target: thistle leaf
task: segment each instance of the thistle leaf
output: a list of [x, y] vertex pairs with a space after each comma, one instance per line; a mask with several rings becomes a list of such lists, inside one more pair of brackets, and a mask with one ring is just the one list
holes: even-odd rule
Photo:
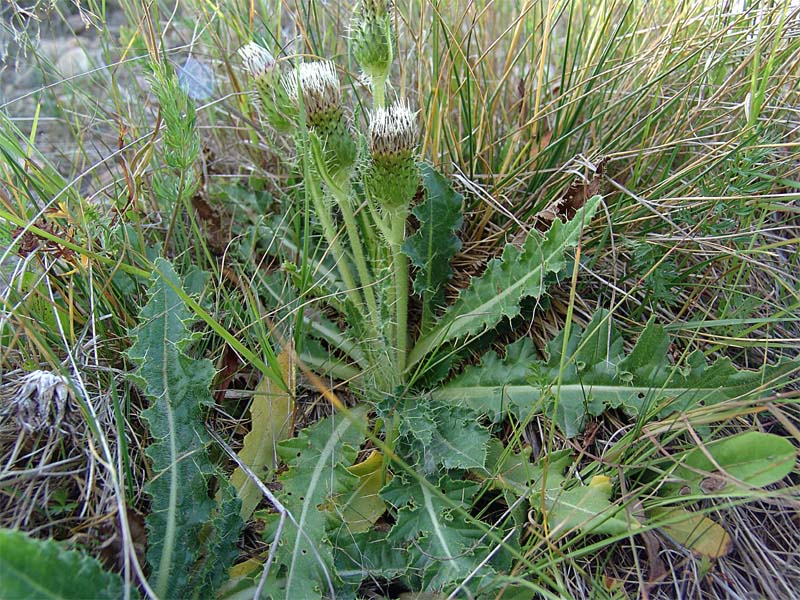
[[450, 260], [461, 248], [461, 241], [455, 234], [463, 222], [462, 206], [464, 198], [452, 189], [448, 180], [429, 165], [422, 165], [423, 184], [426, 192], [425, 200], [414, 208], [412, 213], [419, 220], [420, 226], [416, 233], [407, 239], [403, 246], [403, 251], [418, 270], [413, 283], [414, 292], [423, 298], [423, 310], [426, 319], [431, 316], [434, 308], [443, 301], [442, 287], [452, 275]]
[[[385, 500], [397, 509], [396, 522], [390, 531], [386, 541], [393, 547], [405, 549], [416, 557], [412, 562], [413, 567], [422, 573], [424, 591], [439, 590], [452, 581], [459, 581], [479, 566], [487, 548], [481, 543], [482, 532], [454, 511], [450, 505], [425, 486], [410, 480], [404, 472], [397, 475], [381, 494]], [[451, 501], [465, 510], [469, 511], [473, 496], [478, 490], [478, 484], [469, 481], [453, 480], [448, 477], [441, 477], [436, 485]], [[486, 565], [480, 571], [483, 576], [492, 570]]]
[[[294, 409], [293, 393], [294, 387], [294, 375], [290, 352], [285, 350], [278, 355], [278, 360], [284, 380], [287, 384], [288, 392], [277, 387], [268, 377], [263, 377], [254, 393], [250, 407], [251, 430], [244, 438], [239, 457], [252, 471], [264, 481], [271, 479], [270, 475], [277, 466], [275, 451], [278, 442], [287, 438], [291, 432], [291, 422]], [[237, 468], [232, 475], [230, 480], [242, 501], [241, 516], [243, 520], [247, 520], [261, 499], [262, 494], [258, 487], [241, 469]]]
[[323, 419], [303, 430], [294, 438], [278, 443], [278, 454], [290, 467], [278, 478], [283, 486], [281, 501], [294, 518], [295, 523], [287, 519], [278, 546], [276, 561], [285, 568], [285, 597], [290, 598], [318, 598], [326, 594], [334, 583], [332, 546], [327, 531], [330, 522], [341, 522], [333, 510], [334, 498], [358, 486], [359, 478], [345, 468], [353, 464], [365, 435], [353, 423], [367, 419], [367, 410], [363, 406], [352, 409], [348, 418], [338, 414]]
[[[214, 373], [213, 365], [208, 360], [193, 360], [184, 351], [196, 337], [188, 328], [193, 318], [176, 291], [183, 286], [169, 261], [157, 259], [149, 290], [149, 299], [139, 316], [139, 325], [132, 333], [136, 340], [127, 354], [139, 366], [132, 376], [150, 401], [150, 406], [142, 413], [153, 441], [145, 452], [151, 461], [154, 476], [144, 488], [152, 500], [152, 509], [147, 518], [148, 538], [148, 559], [159, 598], [189, 597], [215, 586], [225, 573], [242, 524], [240, 519], [211, 520], [230, 512], [230, 504], [217, 505], [209, 495], [209, 478], [215, 474], [205, 447], [210, 443], [203, 420], [202, 407], [214, 403], [209, 391]], [[224, 530], [214, 527], [224, 522]]]
[[490, 432], [479, 423], [478, 414], [470, 409], [422, 399], [408, 399], [398, 409], [401, 424], [400, 431], [411, 442], [410, 451], [417, 459], [426, 473], [432, 473], [440, 466], [450, 469], [483, 469], [486, 461]]
[[546, 276], [551, 273], [559, 273], [566, 265], [566, 250], [577, 245], [582, 228], [593, 216], [601, 200], [601, 196], [595, 196], [580, 209], [572, 220], [566, 223], [556, 220], [550, 230], [543, 236], [534, 231], [529, 234], [521, 250], [509, 243], [505, 248], [501, 257], [490, 261], [482, 277], [473, 278], [470, 285], [428, 333], [421, 336], [409, 356], [408, 365], [413, 366], [427, 354], [445, 342], [477, 335], [494, 326], [504, 318], [514, 318], [520, 313], [520, 301], [527, 297], [540, 297], [545, 291]]
[[[124, 583], [117, 574], [107, 572], [96, 559], [77, 550], [67, 549], [54, 540], [40, 540], [33, 538], [18, 530], [0, 529], [0, 589], [4, 598], [76, 599], [90, 598], [103, 599], [117, 599], [124, 596]], [[138, 598], [139, 594], [135, 587], [130, 590], [131, 598]]]
[[467, 368], [443, 387], [433, 393], [435, 399], [446, 404], [458, 403], [467, 407], [482, 415], [488, 416], [493, 423], [499, 422], [507, 411], [511, 410], [520, 420], [527, 416], [522, 412], [527, 412], [536, 406], [541, 396], [528, 382], [531, 371], [531, 366], [538, 358], [538, 354], [530, 338], [521, 338], [506, 347], [506, 352], [503, 358], [493, 351], [485, 353], [479, 365]]
[[543, 408], [550, 411], [559, 427], [569, 437], [577, 436], [591, 416], [598, 416], [608, 408], [620, 408], [633, 417], [663, 416], [675, 411], [683, 411], [777, 388], [788, 380], [789, 376], [800, 367], [800, 360], [796, 359], [765, 366], [756, 371], [737, 370], [727, 358], [709, 365], [699, 351], [689, 355], [684, 368], [672, 364], [668, 356], [669, 338], [661, 326], [649, 322], [629, 356], [624, 353], [622, 336], [614, 329], [608, 310], [597, 311], [585, 330], [572, 324], [566, 344], [563, 330], [546, 347], [547, 360], [537, 360], [531, 342], [523, 340], [510, 345], [503, 359], [493, 353], [485, 355], [480, 365], [469, 367], [460, 375], [431, 395], [438, 402], [463, 404], [497, 421], [507, 409], [521, 419]]

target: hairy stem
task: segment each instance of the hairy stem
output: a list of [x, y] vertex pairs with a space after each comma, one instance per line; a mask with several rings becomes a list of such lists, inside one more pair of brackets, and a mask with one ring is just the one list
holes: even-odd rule
[[335, 260], [345, 286], [345, 292], [358, 310], [363, 312], [363, 302], [349, 264], [339, 242], [338, 233], [334, 225], [329, 211], [325, 205], [320, 188], [320, 181], [312, 175], [310, 169], [306, 169], [305, 178], [307, 192], [311, 197], [314, 208], [323, 230], [324, 235]]
[[402, 252], [401, 247], [405, 238], [405, 229], [407, 213], [407, 207], [401, 207], [391, 217], [391, 238], [390, 242], [395, 280], [395, 299], [396, 317], [395, 344], [397, 351], [397, 366], [398, 373], [402, 374], [405, 369], [406, 357], [408, 345], [407, 319], [408, 305], [408, 269], [407, 258]]
[[332, 193], [339, 206], [343, 216], [353, 255], [372, 324], [377, 328], [379, 324], [379, 314], [373, 288], [373, 282], [363, 250], [361, 239], [352, 206], [349, 191], [349, 186], [332, 188]]

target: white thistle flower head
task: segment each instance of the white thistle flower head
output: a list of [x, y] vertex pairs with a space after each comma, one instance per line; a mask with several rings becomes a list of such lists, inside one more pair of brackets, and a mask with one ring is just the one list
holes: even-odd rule
[[416, 118], [417, 113], [411, 111], [407, 103], [399, 102], [387, 108], [380, 108], [374, 111], [370, 118], [369, 139], [370, 158], [364, 171], [362, 180], [366, 190], [384, 209], [392, 211], [406, 211], [414, 196], [419, 184], [420, 174], [415, 155], [417, 145], [418, 133]]
[[257, 78], [266, 75], [275, 65], [275, 60], [271, 53], [266, 49], [254, 42], [250, 42], [238, 50], [238, 52], [247, 70], [253, 77]]
[[417, 112], [412, 112], [407, 103], [399, 102], [387, 108], [377, 108], [371, 116], [369, 129], [370, 139], [370, 151], [373, 156], [387, 156], [411, 153], [417, 145], [418, 131], [416, 116]]
[[341, 91], [334, 63], [329, 60], [324, 60], [300, 64], [298, 71], [294, 78], [288, 78], [290, 85], [294, 84], [295, 88], [293, 92], [296, 96], [298, 85], [301, 93], [304, 105], [310, 119], [314, 121], [315, 117], [327, 115], [341, 107]]

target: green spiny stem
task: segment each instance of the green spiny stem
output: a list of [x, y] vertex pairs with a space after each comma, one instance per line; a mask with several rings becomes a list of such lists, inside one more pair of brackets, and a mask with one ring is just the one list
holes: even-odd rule
[[358, 310], [363, 312], [363, 303], [356, 282], [345, 255], [341, 248], [337, 231], [333, 223], [332, 218], [322, 198], [320, 187], [320, 181], [312, 174], [310, 169], [306, 169], [305, 178], [307, 192], [311, 197], [314, 208], [323, 230], [324, 235], [327, 241], [345, 285], [345, 292]]
[[395, 344], [397, 351], [397, 366], [398, 373], [402, 374], [405, 369], [406, 356], [408, 345], [407, 319], [408, 305], [408, 267], [407, 260], [401, 249], [405, 236], [405, 227], [408, 210], [405, 205], [391, 215], [391, 232], [392, 236], [390, 242], [395, 280], [395, 299], [396, 315]]
[[372, 324], [378, 329], [380, 323], [378, 310], [373, 288], [373, 280], [366, 261], [354, 212], [351, 205], [351, 199], [348, 186], [336, 187], [330, 189], [339, 206], [343, 216], [352, 251]]

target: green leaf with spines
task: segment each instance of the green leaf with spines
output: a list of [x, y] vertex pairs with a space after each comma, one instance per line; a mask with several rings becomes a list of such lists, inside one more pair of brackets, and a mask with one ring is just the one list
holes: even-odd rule
[[235, 505], [238, 514], [238, 499], [219, 505], [209, 495], [209, 480], [216, 473], [205, 448], [210, 442], [203, 419], [203, 407], [214, 404], [209, 390], [214, 374], [214, 367], [209, 361], [192, 359], [185, 352], [190, 343], [199, 337], [187, 328], [194, 319], [177, 292], [183, 285], [169, 261], [157, 258], [149, 289], [149, 299], [139, 316], [139, 326], [131, 332], [135, 340], [128, 352], [129, 358], [139, 366], [132, 376], [149, 400], [151, 406], [141, 413], [147, 424], [152, 440], [146, 451], [155, 474], [144, 489], [151, 498], [151, 513], [147, 516], [148, 540], [147, 559], [153, 571], [154, 587], [161, 598], [181, 598], [210, 593], [222, 580], [235, 556], [236, 541], [242, 526], [241, 519], [230, 517], [231, 506]]
[[524, 337], [506, 346], [504, 358], [492, 351], [485, 353], [477, 366], [468, 367], [432, 395], [438, 400], [445, 402], [457, 402], [482, 415], [486, 415], [494, 423], [498, 423], [509, 410], [521, 420], [536, 404], [532, 397], [539, 398], [532, 391], [528, 380], [531, 370], [531, 365], [540, 358], [530, 338]]
[[[348, 418], [339, 413], [320, 420], [300, 432], [297, 437], [278, 443], [278, 456], [286, 462], [288, 469], [278, 478], [283, 487], [280, 498], [285, 507], [293, 516], [296, 523], [287, 518], [278, 546], [275, 563], [283, 568], [286, 597], [313, 599], [328, 594], [329, 586], [337, 583], [333, 565], [332, 543], [328, 532], [337, 521], [333, 499], [357, 486], [360, 479], [345, 469], [354, 463], [365, 435], [355, 423], [366, 419], [368, 409], [363, 406], [351, 409]], [[277, 577], [279, 570], [276, 565], [274, 571]]]
[[479, 366], [468, 367], [462, 374], [432, 394], [434, 400], [447, 403], [458, 402], [497, 420], [506, 406], [519, 418], [539, 410], [555, 411], [555, 419], [560, 429], [569, 437], [577, 435], [591, 416], [598, 416], [608, 408], [621, 408], [631, 416], [646, 419], [715, 404], [730, 399], [769, 391], [787, 382], [791, 373], [800, 369], [800, 359], [788, 360], [753, 371], [737, 370], [726, 357], [709, 365], [702, 353], [696, 351], [688, 357], [684, 366], [675, 366], [669, 359], [669, 339], [663, 328], [652, 321], [648, 323], [630, 354], [624, 355], [622, 336], [615, 330], [609, 311], [597, 311], [585, 330], [574, 323], [564, 344], [564, 330], [546, 345], [546, 360], [535, 360], [532, 345], [524, 340], [511, 345], [503, 359], [488, 353]]
[[424, 472], [433, 473], [439, 467], [450, 469], [483, 469], [485, 465], [490, 432], [479, 423], [479, 415], [470, 409], [432, 401], [428, 398], [408, 398], [397, 409], [400, 420], [400, 432], [409, 442], [408, 452], [414, 456]]
[[528, 297], [538, 298], [545, 293], [547, 274], [560, 272], [565, 267], [567, 250], [577, 245], [583, 226], [590, 221], [601, 201], [601, 196], [595, 196], [577, 211], [573, 219], [565, 223], [556, 219], [549, 231], [542, 235], [535, 231], [529, 233], [522, 248], [507, 244], [501, 257], [490, 261], [483, 276], [472, 279], [469, 287], [461, 292], [456, 301], [429, 332], [422, 335], [409, 355], [408, 366], [413, 367], [429, 353], [448, 341], [475, 336], [496, 325], [504, 318], [514, 318], [520, 313], [520, 301]]
[[413, 209], [412, 214], [419, 220], [419, 229], [404, 242], [402, 250], [417, 269], [413, 284], [414, 292], [423, 298], [423, 318], [427, 323], [437, 305], [443, 302], [443, 286], [452, 276], [450, 261], [461, 248], [461, 241], [456, 234], [463, 221], [462, 206], [464, 197], [453, 190], [448, 179], [439, 173], [430, 165], [424, 164], [421, 168], [423, 185], [426, 193], [425, 200]]
[[[18, 530], [0, 529], [0, 594], [5, 598], [36, 598], [58, 600], [93, 598], [115, 600], [124, 596], [124, 583], [118, 574], [107, 572], [96, 559], [78, 550], [68, 549], [60, 543], [50, 539], [44, 540], [35, 539]], [[128, 591], [133, 599], [140, 598], [136, 588], [132, 588]]]
[[387, 532], [372, 530], [362, 533], [358, 533], [340, 536], [334, 549], [336, 570], [343, 582], [344, 591], [354, 595], [363, 581], [380, 579], [388, 581], [405, 575], [409, 568], [410, 553], [401, 551], [387, 539]]
[[[483, 533], [431, 490], [414, 480], [404, 473], [400, 473], [381, 491], [381, 496], [397, 510], [396, 521], [387, 537], [387, 541], [392, 547], [405, 549], [411, 556], [410, 560], [411, 568], [419, 574], [421, 587], [426, 591], [439, 591], [453, 582], [460, 581], [478, 567], [487, 552], [486, 545], [482, 541]], [[438, 479], [437, 486], [450, 501], [465, 511], [470, 511], [473, 498], [480, 487], [475, 482], [458, 480], [444, 476]], [[488, 565], [483, 565], [479, 575], [486, 575], [493, 569]]]

